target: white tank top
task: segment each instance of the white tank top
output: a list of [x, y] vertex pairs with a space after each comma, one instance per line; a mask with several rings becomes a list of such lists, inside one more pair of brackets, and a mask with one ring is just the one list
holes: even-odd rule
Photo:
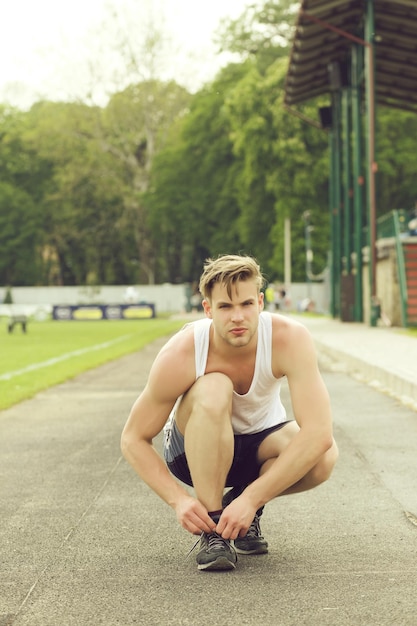
[[[283, 422], [287, 419], [285, 410], [280, 397], [281, 380], [274, 377], [272, 371], [272, 316], [267, 312], [262, 312], [259, 317], [258, 339], [254, 375], [249, 391], [245, 394], [239, 394], [233, 391], [232, 416], [232, 424], [235, 434], [244, 434], [255, 433]], [[209, 334], [212, 320], [205, 318], [192, 323], [194, 330], [196, 378], [205, 374], [209, 345]]]

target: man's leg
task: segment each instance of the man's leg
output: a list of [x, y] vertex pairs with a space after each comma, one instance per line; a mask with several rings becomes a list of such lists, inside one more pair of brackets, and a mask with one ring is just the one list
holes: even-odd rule
[[222, 497], [227, 475], [233, 460], [234, 448], [234, 440], [231, 422], [232, 393], [233, 389], [232, 383], [228, 377], [219, 373], [211, 373], [199, 378], [192, 387], [185, 395], [177, 411], [175, 419], [178, 427], [184, 438], [185, 452], [193, 484], [197, 497], [206, 507], [208, 511], [220, 510], [222, 506]]
[[[279, 430], [268, 435], [260, 445], [258, 451], [258, 456], [259, 460], [262, 464], [260, 474], [264, 473], [289, 444], [294, 436], [299, 432], [299, 427], [295, 421], [291, 421]], [[279, 495], [288, 495], [301, 492], [314, 488], [327, 480], [331, 474], [338, 457], [338, 448], [334, 441], [332, 447], [324, 453], [318, 462], [305, 476]]]
[[[229, 378], [219, 373], [211, 373], [199, 378], [184, 396], [177, 411], [175, 419], [178, 428], [184, 437], [184, 447], [194, 489], [197, 497], [206, 507], [213, 520], [217, 523], [221, 514], [223, 493], [227, 476], [233, 460], [234, 450], [234, 437], [231, 422], [233, 384]], [[224, 539], [215, 533], [203, 533], [200, 542], [200, 547], [197, 557], [198, 569], [203, 570], [223, 570], [234, 569], [237, 560], [236, 553], [229, 540]]]
[[[261, 464], [260, 474], [264, 473], [289, 444], [294, 436], [298, 433], [299, 427], [295, 421], [291, 421], [265, 437], [258, 449], [258, 460]], [[326, 452], [315, 466], [299, 481], [279, 495], [287, 495], [307, 490], [317, 486], [329, 478], [338, 456], [337, 446], [334, 442], [332, 447]], [[234, 543], [236, 551], [240, 554], [250, 555], [255, 554], [264, 554], [268, 552], [268, 544], [262, 535], [260, 528], [260, 518], [265, 507], [261, 507], [257, 512], [246, 536], [237, 538]], [[224, 507], [241, 494], [245, 486], [232, 488], [223, 498]]]
[[[234, 541], [234, 546], [237, 553], [245, 555], [266, 554], [268, 551], [268, 544], [261, 532], [260, 525], [260, 519], [262, 515], [264, 506], [258, 509], [246, 535], [242, 537], [237, 537]], [[238, 487], [234, 487], [227, 492], [223, 497], [222, 503], [224, 508], [227, 506], [244, 491], [246, 484]]]

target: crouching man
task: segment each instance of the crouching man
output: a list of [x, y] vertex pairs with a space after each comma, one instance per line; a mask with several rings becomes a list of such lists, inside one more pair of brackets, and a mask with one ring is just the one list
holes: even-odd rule
[[[196, 564], [200, 570], [235, 569], [238, 554], [260, 554], [268, 552], [268, 545], [260, 530], [260, 519], [265, 504], [278, 496], [292, 494], [313, 488], [328, 479], [337, 459], [337, 448], [333, 438], [329, 397], [318, 368], [313, 341], [305, 327], [286, 316], [263, 311], [263, 277], [256, 259], [249, 256], [225, 255], [206, 262], [200, 281], [205, 317], [187, 325], [169, 340], [155, 359], [145, 388], [134, 404], [122, 435], [122, 453], [139, 475], [175, 512], [180, 525], [194, 535], [201, 535]], [[287, 378], [295, 420], [288, 420], [280, 398], [280, 388], [283, 377]], [[153, 446], [152, 440], [165, 427], [164, 462]], [[193, 487], [195, 496], [185, 489], [180, 482]]]

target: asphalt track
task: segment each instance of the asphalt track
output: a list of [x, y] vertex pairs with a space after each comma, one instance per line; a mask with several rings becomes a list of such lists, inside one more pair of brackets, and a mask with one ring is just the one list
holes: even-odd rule
[[[1, 458], [0, 463], [0, 626], [91, 626], [102, 625], [193, 626], [223, 625], [286, 626], [417, 626], [417, 464], [416, 460], [417, 412], [394, 398], [323, 363], [323, 374], [331, 395], [340, 459], [331, 480], [313, 491], [275, 500], [267, 505], [261, 527], [270, 545], [269, 555], [241, 557], [234, 572], [197, 572], [194, 554], [185, 558], [195, 539], [178, 526], [173, 511], [142, 483], [119, 454], [120, 434], [133, 401], [145, 383], [150, 364], [163, 341], [159, 341], [140, 352], [93, 370], [0, 413]], [[289, 408], [288, 391], [284, 388], [283, 400]]]

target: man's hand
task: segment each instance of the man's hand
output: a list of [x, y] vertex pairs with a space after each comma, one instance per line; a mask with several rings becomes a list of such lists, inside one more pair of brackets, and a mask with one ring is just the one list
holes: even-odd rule
[[242, 495], [233, 500], [224, 510], [216, 527], [216, 532], [225, 539], [235, 539], [239, 536], [242, 537], [246, 535], [256, 513], [256, 509], [251, 505], [246, 496], [243, 493]]
[[177, 518], [182, 527], [192, 534], [201, 534], [203, 531], [207, 533], [214, 531], [216, 526], [214, 522], [208, 514], [207, 510], [201, 502], [195, 498], [188, 495], [181, 499], [175, 508]]

